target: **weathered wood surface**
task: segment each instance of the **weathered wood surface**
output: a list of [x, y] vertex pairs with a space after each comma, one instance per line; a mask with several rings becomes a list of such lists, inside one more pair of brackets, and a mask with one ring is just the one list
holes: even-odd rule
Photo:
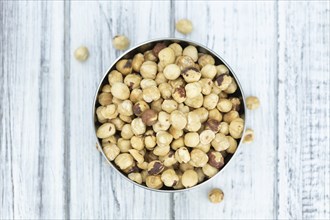
[[[267, 2], [166, 1], [64, 2], [19, 2], [1, 1], [0, 6], [0, 157], [0, 219], [94, 218], [129, 219], [330, 219], [330, 147], [329, 143], [330, 53], [330, 7], [328, 2]], [[255, 130], [255, 143], [241, 146], [235, 160], [231, 162], [223, 173], [209, 183], [197, 189], [183, 193], [168, 194], [151, 192], [132, 185], [114, 172], [96, 150], [91, 120], [93, 96], [99, 80], [112, 62], [121, 52], [114, 51], [110, 40], [117, 34], [126, 34], [130, 39], [132, 45], [154, 38], [165, 37], [179, 37], [197, 41], [215, 50], [230, 64], [239, 78], [246, 95], [257, 95], [261, 101], [261, 108], [255, 111], [247, 111], [247, 125]], [[175, 20], [186, 17], [191, 19], [195, 28], [192, 34], [184, 36], [175, 31]], [[225, 201], [217, 206], [208, 202], [207, 193], [212, 187], [221, 187], [225, 193]], [[90, 51], [90, 59], [82, 64], [74, 59], [73, 52], [79, 45], [86, 45]]]

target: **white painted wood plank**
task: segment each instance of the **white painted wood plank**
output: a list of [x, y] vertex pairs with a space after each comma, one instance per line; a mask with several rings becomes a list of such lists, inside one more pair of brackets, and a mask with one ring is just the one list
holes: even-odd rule
[[[276, 93], [277, 89], [276, 46], [276, 4], [272, 2], [202, 2], [181, 2], [175, 2], [175, 19], [186, 18], [191, 19], [194, 25], [194, 30], [187, 38], [204, 44], [213, 49], [223, 57], [235, 71], [242, 85], [246, 95], [257, 95], [261, 101], [261, 108], [253, 112], [247, 111], [247, 126], [255, 129], [255, 143], [248, 145], [241, 145], [237, 156], [222, 173], [209, 183], [198, 189], [175, 195], [175, 218], [180, 219], [271, 219], [276, 217], [276, 199], [275, 194], [276, 169], [274, 165], [276, 161]], [[224, 202], [218, 205], [213, 204], [208, 201], [207, 194], [214, 186], [223, 189], [225, 196]], [[179, 33], [175, 32], [175, 36], [182, 37]]]
[[52, 3], [40, 2], [36, 3], [32, 2], [1, 2], [1, 55], [2, 59], [1, 70], [1, 130], [0, 134], [1, 140], [0, 154], [1, 160], [0, 178], [1, 192], [0, 219], [19, 218], [26, 219], [50, 217], [55, 218], [64, 218], [64, 205], [63, 159], [63, 135], [62, 131], [63, 121], [62, 113], [63, 109], [63, 56], [62, 52], [63, 46], [63, 6], [62, 2]]
[[[111, 43], [113, 35], [123, 34], [129, 37], [133, 45], [152, 38], [169, 35], [169, 27], [167, 22], [159, 22], [169, 20], [169, 2], [101, 2], [97, 3], [85, 2], [73, 2], [70, 6], [70, 53], [72, 54], [79, 45], [86, 45], [90, 50], [90, 58], [84, 63], [80, 63], [70, 56], [70, 99], [69, 103], [70, 113], [70, 175], [71, 179], [70, 218], [81, 218], [142, 219], [169, 219], [171, 214], [170, 208], [171, 194], [160, 194], [144, 190], [126, 181], [107, 165], [105, 161], [95, 149], [95, 142], [91, 120], [93, 97], [100, 79], [118, 55], [122, 53], [114, 50]], [[144, 11], [149, 13], [139, 13]]]
[[278, 218], [283, 219], [330, 219], [330, 156], [329, 135], [330, 129], [329, 116], [330, 66], [329, 68], [330, 52], [329, 46], [330, 32], [329, 2], [306, 2], [302, 3], [294, 2], [279, 2], [279, 108], [279, 158], [278, 162], [279, 180], [278, 184], [279, 202]]

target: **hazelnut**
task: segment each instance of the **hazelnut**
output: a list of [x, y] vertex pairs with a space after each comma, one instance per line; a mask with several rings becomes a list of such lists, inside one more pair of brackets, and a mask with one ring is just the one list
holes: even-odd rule
[[142, 79], [140, 85], [142, 89], [144, 89], [151, 86], [157, 86], [157, 83], [152, 79]]
[[226, 90], [232, 82], [233, 81], [232, 77], [226, 74], [221, 74], [223, 75], [219, 75], [215, 80], [214, 86], [215, 85], [221, 90]]
[[196, 147], [199, 143], [200, 142], [199, 135], [197, 132], [188, 132], [190, 133], [186, 133], [184, 137], [184, 142], [186, 146], [191, 147]]
[[181, 72], [181, 71], [178, 65], [174, 64], [170, 64], [166, 66], [163, 71], [165, 78], [169, 80], [174, 80], [178, 78], [180, 76]]
[[233, 94], [237, 89], [237, 83], [233, 80], [231, 84], [229, 84], [228, 88], [223, 91], [228, 94]]
[[203, 99], [204, 99], [202, 94], [200, 94], [195, 97], [191, 98], [187, 98], [184, 103], [188, 106], [194, 108], [200, 108], [203, 104]]
[[159, 175], [155, 176], [147, 176], [146, 179], [146, 185], [151, 188], [155, 189], [159, 189], [163, 187], [163, 183], [161, 179], [161, 176]]
[[139, 164], [137, 164], [137, 166], [138, 168], [143, 170], [147, 170], [148, 162], [145, 161]]
[[141, 136], [132, 136], [130, 140], [132, 148], [136, 149], [137, 150], [143, 150], [145, 145], [145, 141], [143, 137]]
[[202, 88], [199, 82], [192, 82], [194, 83], [189, 83], [185, 86], [186, 96], [186, 97], [191, 98], [193, 98], [201, 94]]
[[125, 124], [125, 122], [120, 118], [113, 118], [115, 119], [111, 119], [110, 122], [114, 124], [117, 131], [121, 131], [123, 127]]
[[233, 120], [229, 125], [229, 132], [232, 137], [236, 139], [237, 139], [241, 138], [244, 127], [244, 120], [240, 118], [237, 118]]
[[187, 106], [182, 103], [181, 102], [178, 106], [178, 110], [184, 113], [186, 113], [190, 112], [190, 110], [188, 106]]
[[224, 165], [224, 159], [221, 153], [220, 152], [212, 151], [207, 154], [209, 159], [208, 161], [209, 165], [210, 165], [218, 169], [222, 168]]
[[111, 143], [116, 144], [117, 142], [117, 138], [114, 136], [110, 136], [110, 137], [102, 139], [102, 145], [107, 143]]
[[212, 90], [213, 82], [212, 80], [207, 78], [204, 78], [198, 81], [201, 86], [202, 90], [201, 91], [203, 95], [208, 95], [210, 94]]
[[107, 138], [115, 134], [116, 130], [114, 124], [110, 123], [105, 123], [101, 125], [97, 130], [96, 134], [98, 138]]
[[207, 110], [203, 107], [201, 108], [199, 108], [193, 111], [194, 113], [198, 115], [201, 123], [203, 123], [207, 121], [208, 117], [208, 110]]
[[[180, 111], [176, 110], [172, 111], [174, 112], [171, 112], [170, 118], [170, 122], [172, 125], [172, 127], [178, 130], [180, 130], [184, 129], [187, 123], [187, 120], [185, 114]], [[166, 101], [165, 99], [164, 103]]]
[[108, 121], [107, 120], [101, 113], [105, 107], [104, 106], [100, 106], [96, 109], [96, 113], [97, 119], [100, 123], [104, 123]]
[[143, 63], [140, 68], [140, 72], [141, 74], [144, 79], [154, 79], [156, 78], [157, 70], [157, 64], [155, 62], [151, 61], [147, 61], [143, 62]]
[[140, 183], [138, 184], [142, 184], [142, 175], [140, 173], [134, 172], [133, 173], [129, 173], [128, 176], [128, 178], [135, 182]]
[[230, 136], [226, 136], [226, 137], [228, 140], [230, 144], [229, 148], [226, 149], [226, 152], [232, 154], [234, 154], [236, 152], [237, 146], [237, 141], [233, 138]]
[[207, 110], [211, 110], [215, 108], [217, 105], [219, 98], [216, 94], [212, 93], [210, 94], [205, 96], [204, 99], [203, 105]]
[[218, 189], [212, 189], [209, 193], [208, 197], [209, 197], [210, 202], [215, 203], [219, 203], [223, 200], [224, 196], [224, 192], [223, 194], [222, 190]]
[[229, 70], [228, 69], [225, 65], [221, 64], [221, 65], [216, 66], [217, 73], [218, 75], [229, 74]]
[[226, 137], [226, 136], [221, 133], [217, 133], [215, 136], [215, 137], [211, 143], [212, 147], [217, 151], [222, 151], [228, 149], [230, 145], [229, 141]]
[[159, 174], [164, 170], [164, 166], [162, 162], [158, 160], [157, 160], [150, 162], [148, 165], [148, 174], [151, 175], [157, 175]]
[[212, 64], [208, 64], [204, 66], [201, 70], [202, 77], [212, 79], [214, 78], [217, 72], [216, 67]]
[[228, 98], [228, 94], [224, 91], [222, 91], [218, 94], [220, 99], [224, 99]]
[[172, 98], [178, 103], [183, 103], [186, 99], [186, 92], [184, 87], [183, 86], [179, 86], [179, 87], [174, 88], [172, 94]]
[[[132, 117], [130, 116], [121, 115], [120, 113], [119, 118], [120, 120], [125, 123], [131, 123], [132, 121]], [[117, 130], [122, 130], [118, 128]], [[117, 126], [116, 127], [117, 129]]]
[[220, 128], [219, 125], [220, 127], [220, 121], [213, 119], [208, 119], [208, 120], [205, 124], [205, 129], [208, 129], [214, 132], [218, 132]]
[[139, 53], [135, 55], [134, 56], [132, 62], [132, 67], [134, 71], [139, 72], [143, 62], [144, 62], [144, 58], [143, 54]]
[[172, 135], [169, 133], [165, 131], [158, 131], [156, 135], [157, 145], [162, 147], [169, 146], [173, 139]]
[[214, 59], [211, 55], [207, 54], [204, 54], [200, 56], [198, 60], [198, 64], [202, 67], [203, 67], [209, 64], [213, 65], [215, 64], [215, 60]]
[[123, 76], [121, 72], [120, 74], [120, 72], [116, 70], [112, 70], [109, 74], [108, 77], [108, 81], [111, 86], [115, 83], [118, 82], [123, 82]]
[[219, 126], [219, 132], [225, 135], [229, 134], [229, 124], [226, 122], [221, 122]]
[[182, 174], [177, 172], [177, 174], [179, 178], [179, 180], [177, 184], [172, 187], [175, 189], [183, 189], [184, 187], [182, 184], [182, 180], [181, 182], [182, 178]]
[[111, 161], [115, 160], [115, 158], [119, 155], [120, 151], [120, 149], [115, 145], [117, 144], [111, 143], [108, 144], [103, 146], [103, 151], [107, 158]]
[[149, 152], [146, 153], [145, 157], [145, 161], [149, 163], [150, 162], [157, 160], [158, 160], [158, 156], [149, 151]]
[[260, 104], [260, 102], [258, 98], [254, 96], [250, 96], [246, 98], [246, 105], [248, 109], [253, 110], [258, 108]]
[[113, 97], [111, 93], [107, 93], [103, 92], [104, 93], [100, 93], [98, 96], [98, 101], [100, 104], [100, 105], [104, 106], [108, 105], [112, 103], [112, 99]]
[[184, 187], [188, 188], [194, 186], [198, 183], [198, 176], [196, 172], [197, 171], [192, 170], [188, 170], [184, 172], [182, 176], [182, 183]]
[[168, 47], [167, 47], [163, 49], [159, 52], [158, 57], [161, 63], [163, 63], [165, 66], [169, 64], [173, 64], [175, 61], [175, 54], [173, 50], [174, 49], [172, 49]]
[[171, 148], [174, 150], [176, 150], [180, 148], [180, 147], [184, 147], [184, 141], [183, 137], [181, 137], [179, 138], [174, 140], [171, 144]]
[[219, 170], [216, 168], [207, 163], [206, 165], [202, 167], [202, 170], [205, 175], [209, 178], [213, 177], [214, 175], [218, 173]]
[[158, 58], [152, 51], [153, 50], [149, 50], [145, 52], [144, 53], [144, 60], [146, 61], [150, 61], [155, 62], [159, 59]]
[[143, 134], [146, 130], [146, 126], [143, 122], [141, 118], [136, 118], [132, 120], [131, 126], [132, 130], [135, 135], [139, 135]]
[[112, 95], [117, 98], [121, 100], [124, 100], [129, 98], [130, 94], [129, 88], [125, 84], [120, 82], [117, 82], [113, 84], [111, 90]]
[[168, 169], [164, 171], [161, 176], [161, 180], [162, 180], [165, 186], [172, 187], [178, 183], [179, 179], [178, 175], [176, 173], [173, 169]]
[[181, 70], [181, 71], [188, 68], [193, 68], [197, 69], [193, 66], [195, 66], [195, 64], [192, 58], [188, 56], [182, 55], [184, 56], [181, 56], [177, 57], [176, 62], [175, 62], [179, 67]]
[[164, 43], [157, 43], [152, 50], [153, 54], [158, 57], [159, 52], [163, 49], [166, 48], [166, 44]]
[[172, 100], [164, 100], [162, 104], [162, 110], [166, 111], [164, 112], [170, 113], [177, 109], [178, 105], [178, 103], [176, 101]]
[[143, 93], [141, 89], [133, 89], [130, 94], [130, 95], [129, 99], [134, 103], [138, 102], [139, 101], [143, 100]]
[[151, 87], [146, 87], [148, 88], [143, 89], [143, 99], [148, 103], [152, 102], [153, 101], [158, 100], [160, 97], [160, 92], [156, 86], [149, 86]]
[[207, 118], [212, 119], [219, 121], [222, 121], [222, 115], [219, 111], [219, 110], [215, 108], [211, 110], [210, 110], [208, 115], [210, 116]]
[[127, 75], [131, 73], [132, 71], [132, 60], [128, 59], [123, 59], [119, 61], [116, 64], [116, 69], [121, 73], [124, 75]]
[[112, 119], [117, 109], [116, 105], [114, 104], [110, 104], [108, 105], [103, 108], [102, 108], [100, 112], [103, 117], [107, 119]]
[[190, 159], [190, 155], [188, 149], [185, 147], [180, 147], [180, 148], [176, 150], [175, 155], [175, 159], [180, 163], [188, 163]]
[[115, 49], [120, 50], [126, 50], [130, 44], [130, 42], [128, 38], [126, 36], [122, 35], [117, 35], [112, 39], [112, 43], [115, 48]]
[[170, 126], [171, 125], [170, 122], [170, 115], [167, 113], [163, 111], [162, 111], [158, 113], [158, 120], [161, 125], [164, 125], [162, 126], [167, 129], [164, 130], [167, 130]]
[[101, 92], [110, 93], [111, 91], [111, 86], [108, 84], [107, 84], [103, 86], [101, 90], [103, 91]]
[[194, 67], [188, 67], [182, 70], [182, 75], [184, 79], [187, 83], [195, 82], [199, 81], [200, 77], [201, 79], [201, 74], [198, 69], [197, 69]]
[[183, 55], [191, 57], [194, 62], [196, 62], [198, 59], [198, 52], [195, 46], [192, 46], [190, 45], [186, 47], [183, 51]]
[[201, 132], [200, 135], [200, 143], [204, 145], [211, 143], [211, 142], [215, 137], [215, 133], [213, 131], [209, 130], [205, 130]]
[[134, 149], [132, 149], [128, 150], [128, 151], [139, 164], [143, 163], [144, 162], [144, 158], [143, 155], [140, 154], [138, 150]]
[[158, 116], [157, 112], [151, 109], [148, 109], [146, 110], [142, 113], [141, 118], [144, 124], [148, 126], [150, 126], [154, 125], [157, 121]]
[[187, 114], [187, 122], [186, 129], [189, 131], [194, 131], [194, 132], [199, 130], [201, 126], [200, 118], [198, 114], [198, 112], [192, 111]]
[[240, 105], [241, 103], [239, 98], [234, 97], [229, 99], [232, 103], [232, 110], [235, 111], [239, 111], [240, 109]]
[[203, 173], [202, 168], [196, 168], [195, 170], [198, 176], [198, 183], [199, 183], [203, 182], [205, 178], [205, 174]]
[[115, 164], [122, 170], [126, 169], [132, 166], [134, 163], [133, 157], [128, 153], [122, 153], [117, 156], [115, 160]]
[[189, 162], [189, 163], [180, 163], [179, 166], [180, 171], [185, 172], [187, 170], [193, 170], [194, 168], [194, 166], [190, 164], [191, 163], [191, 159]]
[[203, 150], [197, 149], [193, 149], [190, 154], [191, 160], [188, 162], [190, 163], [195, 167], [202, 167], [207, 163], [209, 159], [205, 152], [201, 151]]
[[161, 98], [155, 101], [151, 102], [151, 109], [156, 110], [154, 111], [158, 112], [162, 111], [162, 102], [165, 101]]
[[142, 115], [142, 113], [146, 110], [151, 108], [149, 106], [145, 101], [141, 100], [134, 104], [133, 108], [133, 112], [137, 117], [138, 115], [138, 117]]
[[163, 83], [166, 83], [167, 81], [167, 80], [163, 72], [158, 72], [158, 74], [156, 76], [155, 81], [157, 85], [159, 85]]
[[118, 113], [125, 116], [132, 116], [133, 114], [133, 103], [129, 100], [125, 100], [119, 104], [118, 107]]
[[170, 150], [170, 146], [168, 145], [166, 146], [156, 146], [153, 151], [153, 153], [157, 156], [164, 156], [168, 154]]
[[166, 83], [163, 83], [159, 85], [158, 88], [160, 92], [163, 99], [170, 99], [172, 95], [172, 88], [170, 84]]
[[[227, 98], [228, 94], [227, 96], [227, 93], [223, 92], [222, 91], [219, 87], [214, 84], [216, 83], [213, 83], [211, 92], [215, 94], [219, 95], [219, 98]], [[225, 97], [222, 96], [225, 95]]]
[[129, 74], [125, 77], [124, 82], [129, 88], [131, 90], [139, 88], [141, 80], [141, 76], [136, 74]]
[[239, 118], [239, 113], [236, 111], [231, 111], [229, 112], [225, 114], [224, 113], [223, 121], [229, 123], [234, 120], [234, 119]]
[[87, 47], [83, 46], [81, 46], [75, 50], [74, 55], [77, 60], [82, 62], [87, 60], [88, 56], [89, 56], [89, 52]]
[[128, 151], [133, 148], [131, 146], [130, 140], [122, 139], [124, 138], [119, 138], [117, 142], [117, 145], [122, 153], [125, 153], [130, 152]]
[[146, 183], [146, 179], [148, 175], [147, 170], [143, 170], [141, 173], [142, 178], [142, 182], [145, 183]]
[[181, 33], [186, 35], [187, 34], [191, 33], [193, 29], [193, 25], [191, 21], [187, 19], [181, 19], [176, 22], [176, 30]]
[[164, 166], [169, 167], [177, 163], [177, 160], [175, 159], [175, 155], [173, 151], [169, 151], [169, 153], [162, 157], [162, 159]]
[[195, 147], [194, 149], [199, 149], [206, 153], [208, 153], [210, 150], [211, 144], [208, 144], [204, 145], [200, 143], [200, 144]]
[[232, 108], [232, 104], [230, 100], [228, 99], [220, 99], [217, 105], [217, 109], [218, 108], [220, 112], [225, 112], [225, 113], [230, 111]]
[[152, 134], [145, 136], [144, 140], [146, 149], [151, 150], [156, 146], [156, 137]]
[[180, 56], [181, 54], [182, 56], [182, 50], [183, 52], [182, 46], [181, 48], [180, 44], [176, 43], [171, 43], [173, 44], [169, 45], [169, 49], [170, 47], [174, 52], [176, 57]]
[[254, 131], [252, 129], [248, 128], [247, 130], [246, 128], [245, 134], [243, 139], [243, 143], [252, 143], [254, 139]]

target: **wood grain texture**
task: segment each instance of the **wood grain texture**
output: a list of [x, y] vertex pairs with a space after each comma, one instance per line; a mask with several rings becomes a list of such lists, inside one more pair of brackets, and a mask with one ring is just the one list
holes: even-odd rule
[[316, 3], [306, 2], [302, 4], [297, 2], [279, 2], [279, 96], [278, 115], [279, 126], [278, 173], [278, 186], [279, 202], [278, 217], [282, 219], [330, 219], [330, 200], [330, 174], [329, 117], [330, 78], [329, 55], [330, 24], [329, 11], [329, 2]]
[[[330, 7], [328, 2], [251, 1], [247, 2], [217, 1], [82, 1], [0, 2], [0, 208], [0, 219], [93, 219], [97, 218], [108, 219], [330, 219], [330, 139], [330, 62]], [[96, 150], [91, 117], [94, 93], [101, 78], [111, 64], [122, 52], [114, 50], [110, 40], [117, 34], [125, 34], [131, 41], [131, 46], [151, 39], [170, 36], [191, 39], [207, 46], [222, 56], [231, 66], [240, 80], [246, 96], [255, 95], [261, 99], [261, 108], [246, 113], [247, 126], [255, 130], [255, 143], [241, 145], [236, 157], [218, 177], [200, 188], [183, 193], [168, 194], [151, 192], [132, 185], [112, 170]], [[175, 21], [181, 18], [191, 19], [195, 30], [189, 35], [185, 36], [175, 31]], [[224, 190], [226, 200], [218, 205], [210, 204], [206, 195], [214, 186]], [[74, 50], [81, 45], [87, 46], [90, 51], [90, 58], [82, 64], [73, 57]]]

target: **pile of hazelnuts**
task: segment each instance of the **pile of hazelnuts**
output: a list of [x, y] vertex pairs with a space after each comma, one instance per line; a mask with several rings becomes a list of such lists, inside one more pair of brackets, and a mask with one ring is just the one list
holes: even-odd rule
[[98, 95], [98, 103], [96, 109], [96, 133], [102, 145], [103, 152], [110, 161], [114, 161], [115, 166], [132, 180], [139, 184], [155, 189], [180, 189], [192, 187], [212, 177], [221, 170], [230, 156], [235, 153], [238, 143], [242, 136], [244, 124], [241, 95], [235, 80], [226, 66], [207, 53], [200, 53], [196, 47], [192, 45], [183, 46], [178, 43], [167, 44], [158, 42], [153, 48], [142, 53], [138, 53], [130, 58], [119, 60], [109, 74]]

